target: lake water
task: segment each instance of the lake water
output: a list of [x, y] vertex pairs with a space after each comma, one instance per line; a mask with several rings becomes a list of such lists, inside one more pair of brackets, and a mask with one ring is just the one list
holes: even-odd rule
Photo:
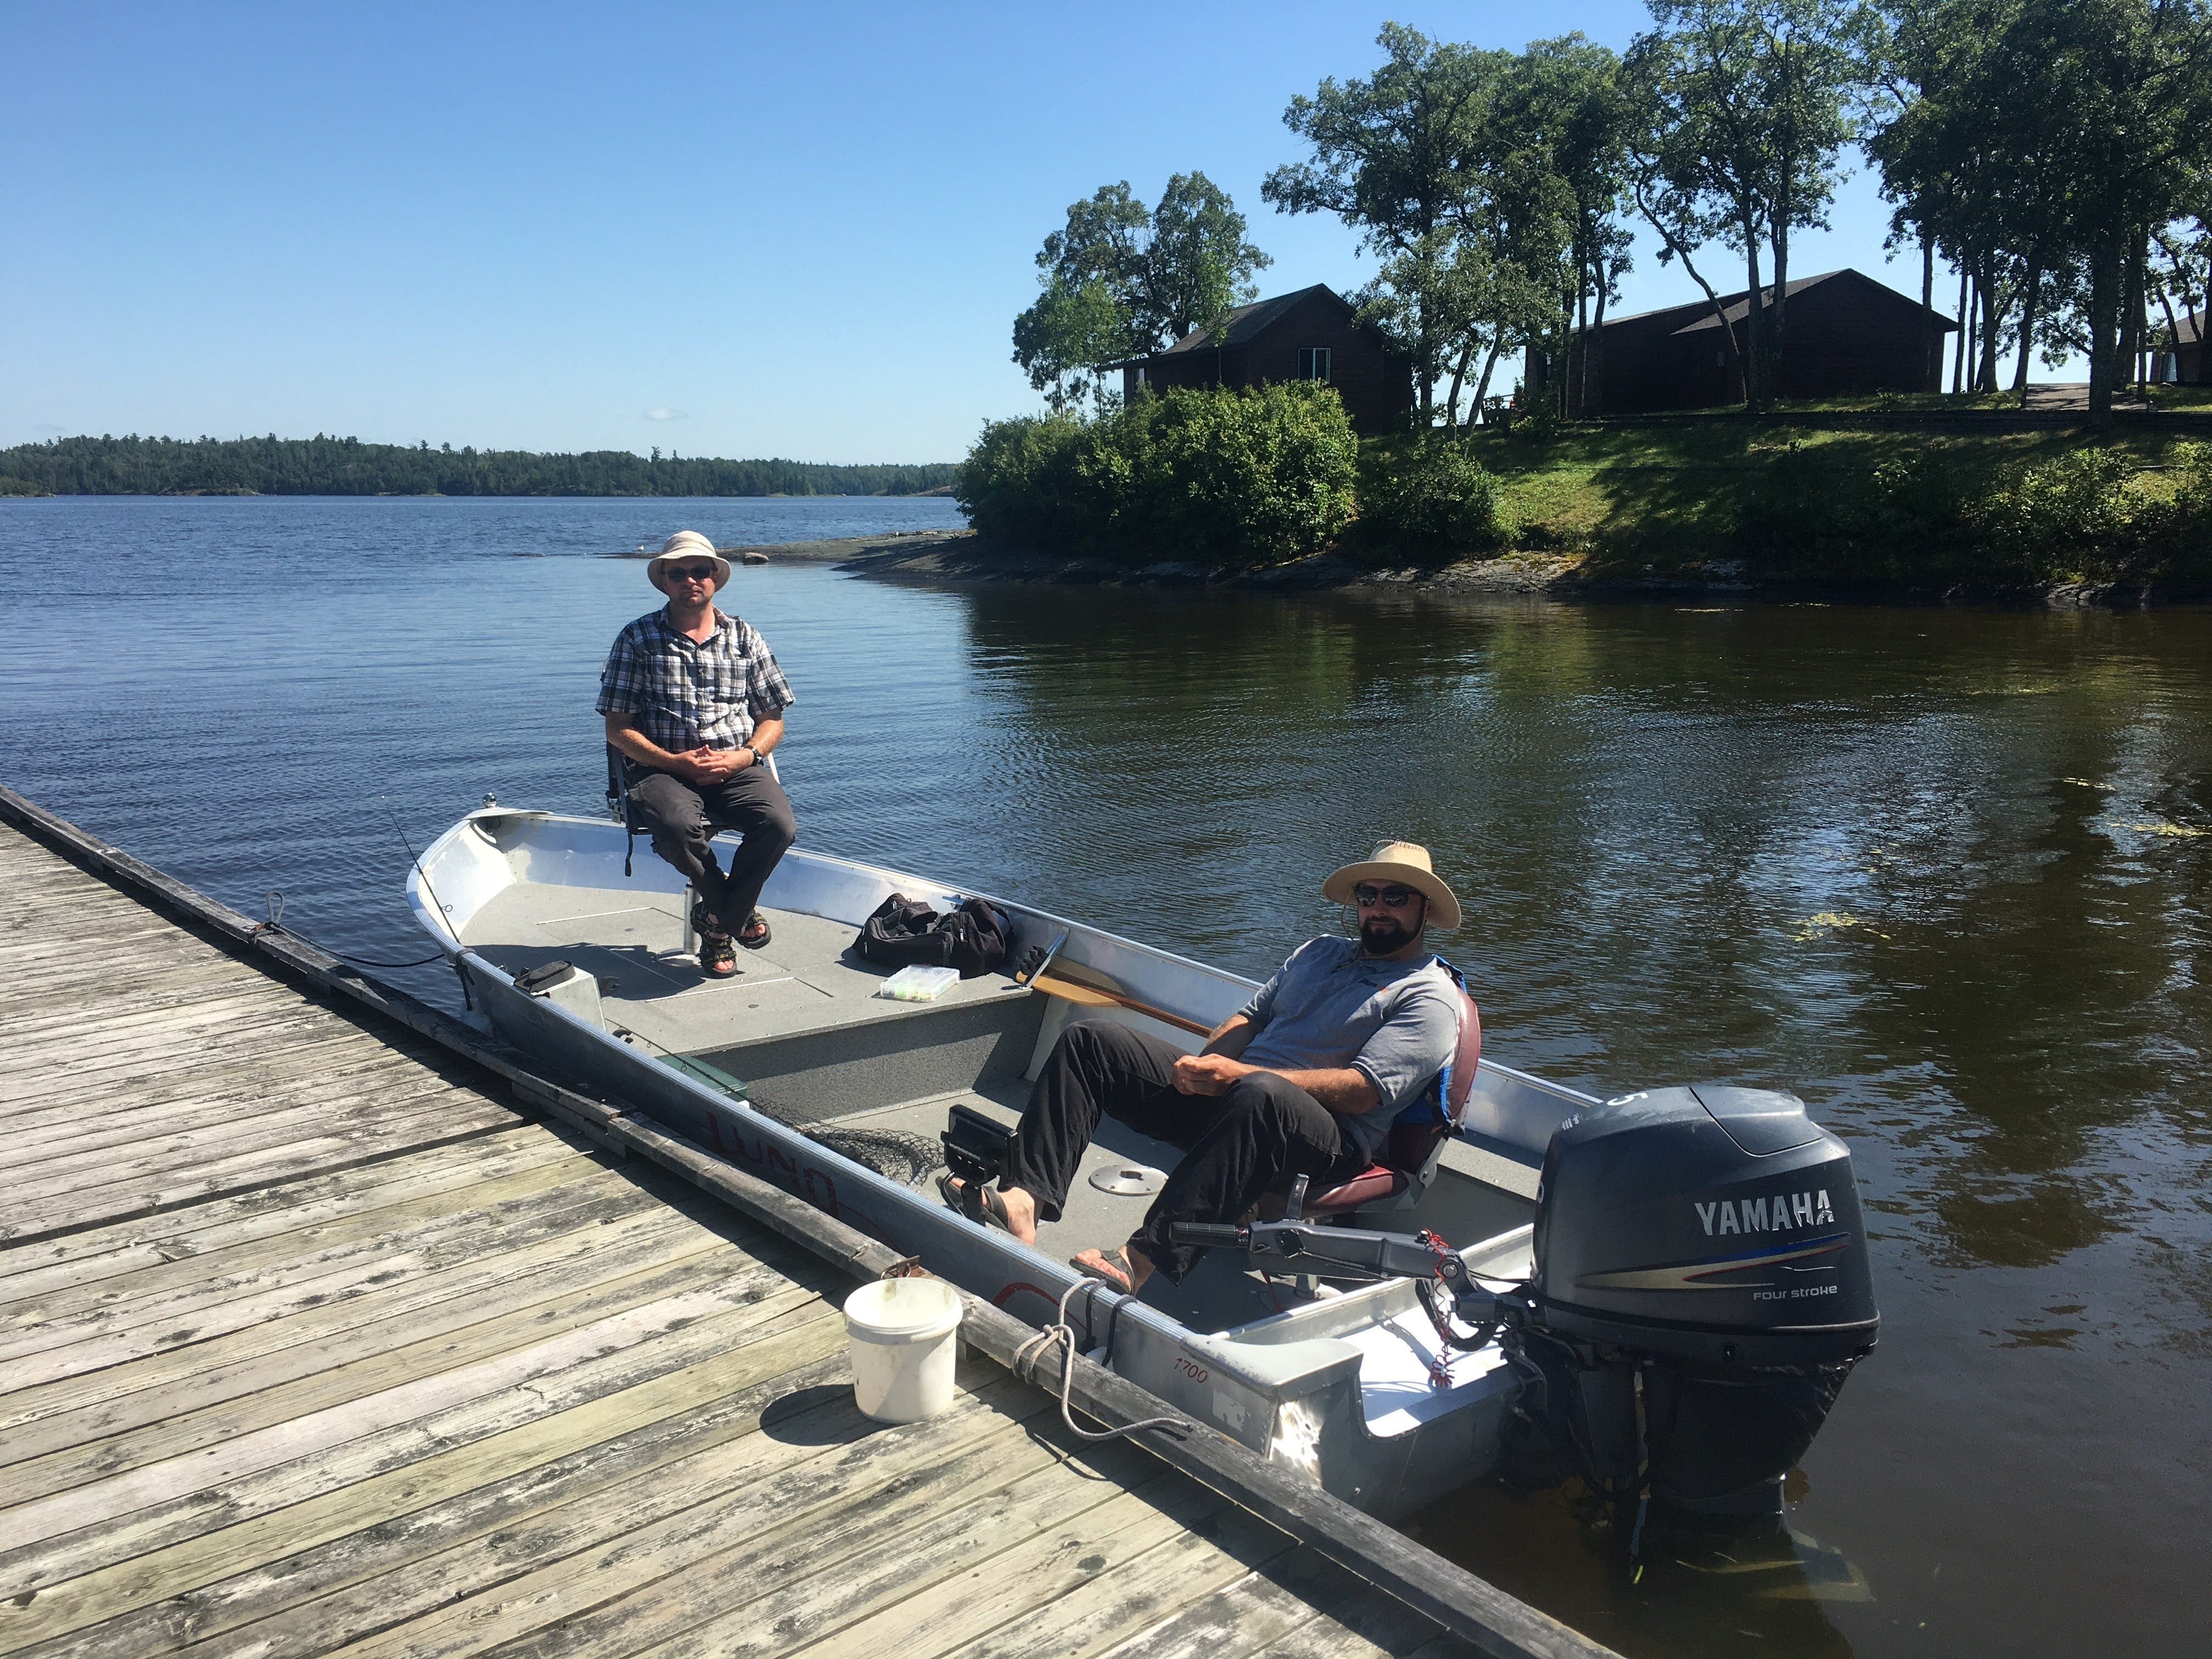
[[[2212, 1649], [2203, 1594], [2212, 1531], [2212, 1102], [2207, 918], [2212, 860], [2212, 614], [1619, 605], [890, 585], [802, 566], [742, 570], [726, 599], [770, 640], [799, 695], [782, 761], [806, 843], [1006, 892], [1258, 975], [1336, 915], [1317, 897], [1320, 874], [1386, 834], [1427, 842], [1469, 915], [1446, 948], [1476, 987], [1493, 1056], [1596, 1091], [1709, 1078], [1795, 1087], [1851, 1146], [1870, 1208], [1883, 1335], [1791, 1485], [1790, 1539], [1759, 1547], [1662, 1536], [1639, 1584], [1620, 1582], [1565, 1501], [1468, 1492], [1414, 1522], [1424, 1539], [1630, 1655], [2200, 1655]], [[490, 792], [509, 805], [600, 811], [596, 672], [617, 628], [657, 602], [637, 563], [603, 557], [689, 523], [728, 544], [949, 525], [946, 501], [76, 500], [0, 501], [0, 781], [250, 913], [280, 888], [287, 925], [343, 952], [396, 960], [424, 953], [399, 895], [408, 854]], [[450, 977], [406, 969], [391, 976], [450, 1003]]]

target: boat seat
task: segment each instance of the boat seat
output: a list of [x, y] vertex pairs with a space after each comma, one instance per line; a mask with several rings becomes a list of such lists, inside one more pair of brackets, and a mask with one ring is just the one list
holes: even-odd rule
[[[605, 744], [607, 772], [605, 799], [610, 817], [626, 830], [623, 874], [626, 879], [633, 875], [635, 837], [641, 833], [648, 833], [648, 827], [641, 821], [639, 811], [630, 797], [623, 754], [611, 743]], [[771, 777], [781, 778], [773, 754], [763, 758]], [[708, 812], [707, 821], [714, 830], [732, 827]], [[691, 946], [687, 934], [686, 950]]]
[[1387, 1212], [1413, 1208], [1432, 1183], [1444, 1147], [1461, 1123], [1480, 1062], [1481, 1032], [1479, 1013], [1457, 971], [1444, 964], [1457, 987], [1461, 1006], [1460, 1030], [1454, 1055], [1434, 1083], [1398, 1114], [1384, 1142], [1382, 1158], [1348, 1180], [1307, 1194], [1300, 1212], [1306, 1218], [1325, 1219], [1364, 1211]]

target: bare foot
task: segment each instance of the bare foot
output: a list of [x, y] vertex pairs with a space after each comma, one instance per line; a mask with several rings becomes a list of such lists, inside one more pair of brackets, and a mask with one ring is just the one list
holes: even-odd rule
[[1006, 1213], [1010, 1231], [1020, 1242], [1032, 1245], [1036, 1242], [1037, 1212], [1036, 1200], [1024, 1189], [1000, 1186], [1000, 1196]]

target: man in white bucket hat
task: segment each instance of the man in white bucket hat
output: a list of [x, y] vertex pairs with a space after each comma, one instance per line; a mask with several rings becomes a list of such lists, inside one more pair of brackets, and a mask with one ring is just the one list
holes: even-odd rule
[[1069, 1024], [1044, 1062], [996, 1191], [969, 1194], [949, 1177], [939, 1187], [954, 1206], [1034, 1243], [1038, 1220], [1056, 1221], [1102, 1115], [1184, 1152], [1136, 1233], [1115, 1251], [1085, 1250], [1072, 1265], [1124, 1291], [1139, 1290], [1156, 1270], [1178, 1283], [1203, 1250], [1171, 1241], [1174, 1222], [1235, 1222], [1288, 1176], [1305, 1173], [1317, 1191], [1353, 1177], [1374, 1163], [1401, 1111], [1425, 1109], [1461, 1041], [1462, 996], [1458, 979], [1425, 945], [1427, 929], [1456, 927], [1461, 907], [1420, 845], [1389, 841], [1366, 860], [1336, 869], [1322, 885], [1324, 897], [1356, 908], [1357, 938], [1323, 936], [1304, 944], [1241, 1010], [1213, 1030], [1195, 1055], [1122, 1024], [1089, 1019]]
[[[712, 600], [729, 579], [732, 568], [702, 532], [684, 529], [670, 536], [646, 568], [648, 580], [668, 597], [665, 606], [631, 622], [618, 635], [605, 661], [598, 703], [607, 741], [623, 755], [630, 799], [648, 822], [655, 852], [688, 877], [699, 896], [694, 920], [702, 938], [700, 967], [711, 978], [736, 973], [733, 942], [757, 950], [769, 943], [769, 926], [756, 908], [764, 883], [796, 836], [789, 799], [764, 762], [785, 734], [784, 711], [796, 700], [763, 639], [744, 620], [718, 611]], [[738, 829], [744, 837], [724, 872], [711, 843], [717, 825]]]

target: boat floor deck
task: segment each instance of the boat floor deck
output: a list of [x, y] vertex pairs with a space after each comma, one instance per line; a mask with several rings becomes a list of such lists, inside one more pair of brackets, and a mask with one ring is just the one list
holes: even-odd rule
[[[468, 922], [464, 941], [510, 974], [560, 959], [617, 984], [602, 1000], [605, 1022], [643, 1038], [652, 1050], [692, 1057], [747, 1042], [929, 1017], [933, 1012], [1006, 998], [1038, 995], [1000, 974], [957, 982], [932, 1004], [905, 1004], [877, 995], [886, 970], [858, 955], [851, 926], [797, 912], [766, 908], [774, 939], [761, 952], [739, 951], [739, 975], [728, 981], [707, 980], [684, 949], [683, 903], [679, 894], [518, 882], [489, 899]], [[1087, 1152], [1060, 1220], [1040, 1228], [1038, 1250], [1057, 1262], [1088, 1248], [1115, 1249], [1132, 1235], [1150, 1202], [1149, 1194], [1108, 1192], [1090, 1179], [1133, 1167], [1161, 1178], [1181, 1153], [1109, 1120]], [[1217, 1251], [1178, 1287], [1160, 1278], [1147, 1286], [1145, 1298], [1198, 1330], [1221, 1331], [1284, 1309], [1291, 1292]], [[1018, 1121], [1030, 1084], [1018, 1076], [850, 1112], [823, 1121], [830, 1126], [894, 1131], [934, 1145], [953, 1104], [965, 1104], [1010, 1126]]]
[[596, 888], [519, 881], [491, 896], [471, 919], [463, 934], [465, 944], [510, 974], [560, 958], [602, 978], [605, 1016], [662, 1051], [684, 1054], [709, 1054], [734, 1045], [894, 1020], [917, 1018], [963, 1005], [1037, 995], [999, 973], [958, 981], [932, 1003], [908, 1003], [878, 996], [886, 970], [859, 956], [854, 926], [789, 910], [763, 908], [774, 936], [765, 949], [738, 951], [738, 975], [726, 980], [708, 979], [684, 948], [683, 896], [647, 888]]
[[9, 1060], [0, 1097], [0, 1651], [44, 1656], [768, 1653], [1353, 1656], [1471, 1651], [1413, 1612], [1126, 1442], [1088, 1448], [1065, 1433], [1048, 1396], [972, 1362], [951, 1413], [904, 1428], [872, 1425], [853, 1408], [834, 1272], [677, 1180], [519, 1115], [471, 1064], [361, 1009], [327, 1006], [11, 830], [0, 827], [0, 1038]]

